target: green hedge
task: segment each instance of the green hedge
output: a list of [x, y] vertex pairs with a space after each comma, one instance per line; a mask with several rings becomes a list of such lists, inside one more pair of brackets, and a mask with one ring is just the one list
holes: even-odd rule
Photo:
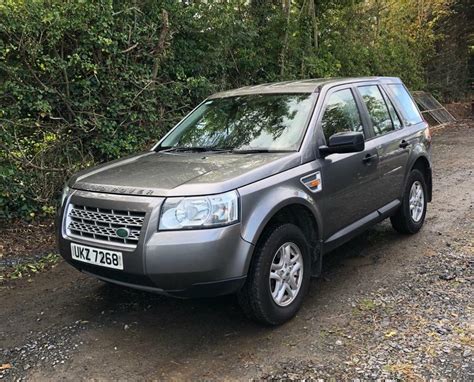
[[[432, 45], [429, 33], [415, 33], [410, 27], [415, 22], [409, 6], [378, 9], [359, 1], [317, 1], [318, 9], [311, 8], [312, 0], [290, 2], [290, 13], [277, 1], [180, 2], [176, 1], [118, 1], [2, 0], [0, 8], [0, 218], [31, 217], [53, 213], [56, 199], [65, 179], [78, 169], [148, 148], [198, 102], [214, 91], [249, 84], [295, 78], [359, 75], [399, 75], [412, 87], [423, 88], [423, 60]], [[382, 27], [374, 29], [374, 16]]]

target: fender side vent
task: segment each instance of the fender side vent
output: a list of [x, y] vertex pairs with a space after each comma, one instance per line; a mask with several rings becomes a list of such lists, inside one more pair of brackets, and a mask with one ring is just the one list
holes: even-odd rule
[[318, 192], [322, 190], [322, 184], [321, 175], [320, 171], [318, 171], [314, 173], [306, 176], [302, 178], [301, 179], [302, 184], [312, 192], [314, 193]]

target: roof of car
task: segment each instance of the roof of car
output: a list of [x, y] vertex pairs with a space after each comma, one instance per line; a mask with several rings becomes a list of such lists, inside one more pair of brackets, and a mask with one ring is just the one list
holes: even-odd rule
[[401, 83], [401, 80], [396, 77], [349, 77], [345, 78], [330, 78], [310, 79], [291, 81], [268, 83], [258, 85], [248, 86], [230, 90], [220, 92], [212, 95], [210, 98], [219, 98], [243, 95], [260, 94], [267, 94], [271, 93], [275, 94], [282, 93], [306, 93], [319, 92], [322, 86], [326, 85], [330, 85], [334, 86], [349, 83], [370, 81], [391, 82]]

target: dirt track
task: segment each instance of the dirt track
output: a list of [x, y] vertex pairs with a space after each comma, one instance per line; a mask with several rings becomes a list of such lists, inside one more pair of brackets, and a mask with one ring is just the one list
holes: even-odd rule
[[295, 319], [281, 327], [273, 329], [260, 327], [245, 319], [232, 297], [204, 300], [177, 300], [109, 286], [83, 275], [63, 263], [28, 280], [7, 281], [0, 288], [0, 364], [11, 364], [11, 368], [0, 371], [5, 380], [24, 378], [29, 380], [60, 379], [74, 380], [85, 379], [204, 379], [299, 378], [306, 377], [367, 378], [386, 377], [401, 378], [442, 377], [469, 380], [474, 378], [473, 360], [474, 330], [473, 312], [474, 210], [474, 130], [472, 122], [440, 130], [434, 135], [434, 202], [430, 203], [425, 228], [416, 236], [402, 236], [395, 233], [386, 221], [328, 256], [322, 278], [313, 281], [303, 307]]

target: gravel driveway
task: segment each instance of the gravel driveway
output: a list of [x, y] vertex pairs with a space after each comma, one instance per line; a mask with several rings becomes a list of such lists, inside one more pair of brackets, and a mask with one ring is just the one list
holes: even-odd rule
[[430, 204], [424, 229], [416, 236], [402, 236], [394, 232], [387, 221], [380, 224], [327, 257], [322, 278], [313, 281], [302, 309], [294, 320], [278, 328], [264, 328], [245, 320], [233, 297], [203, 300], [176, 300], [106, 285], [79, 273], [62, 263], [29, 279], [7, 280], [0, 287], [0, 375], [4, 380], [89, 379], [118, 380], [182, 379], [223, 380], [325, 378], [398, 378], [407, 379], [440, 378], [474, 380], [473, 266], [474, 262], [474, 125], [471, 120], [438, 130], [434, 136], [434, 201]]

